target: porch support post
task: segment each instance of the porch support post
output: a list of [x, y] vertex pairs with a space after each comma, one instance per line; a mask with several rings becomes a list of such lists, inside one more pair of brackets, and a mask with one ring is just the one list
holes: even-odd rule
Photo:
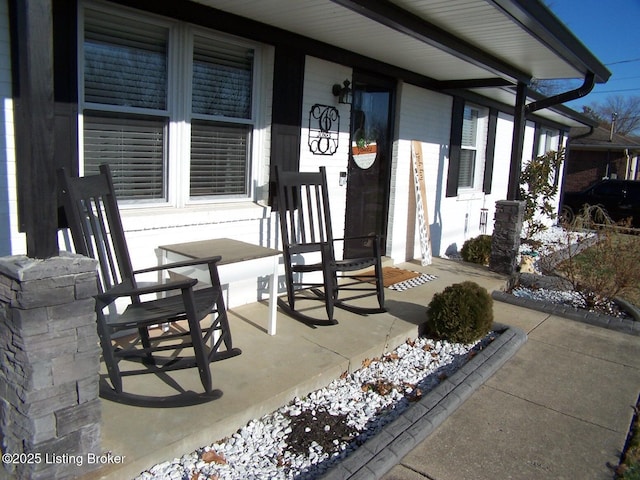
[[519, 250], [521, 233], [523, 223], [524, 209], [524, 201], [496, 201], [496, 206], [492, 239], [489, 269], [495, 272], [511, 275], [517, 272], [517, 255]]
[[3, 453], [17, 455], [18, 460], [6, 461], [0, 467], [0, 478], [43, 480], [58, 478], [78, 478], [101, 465], [88, 461], [101, 453], [101, 405], [98, 395], [100, 356], [96, 326], [95, 301], [93, 297], [97, 292], [96, 261], [76, 254], [66, 254], [44, 260], [33, 259], [23, 256], [0, 257], [0, 375], [0, 435]]
[[11, 2], [14, 25], [13, 50], [15, 56], [14, 91], [16, 123], [16, 165], [18, 180], [19, 218], [20, 230], [26, 232], [27, 244], [27, 255], [32, 258], [44, 259], [58, 255], [57, 230], [57, 203], [54, 155], [54, 96], [52, 0], [17, 0]]
[[527, 85], [519, 81], [517, 86], [517, 90], [514, 121], [509, 179], [507, 195], [507, 200], [513, 201], [519, 199], [519, 187], [522, 162], [522, 158], [525, 128], [526, 122], [526, 107]]

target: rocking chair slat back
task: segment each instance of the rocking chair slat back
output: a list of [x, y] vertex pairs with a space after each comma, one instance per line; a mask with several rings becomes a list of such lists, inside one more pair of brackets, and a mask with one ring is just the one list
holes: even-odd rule
[[133, 270], [115, 195], [111, 175], [104, 175], [107, 171], [108, 166], [102, 165], [99, 170], [103, 175], [88, 176], [77, 179], [73, 190], [65, 193], [69, 198], [67, 211], [72, 212], [68, 219], [76, 252], [97, 259], [100, 266], [100, 278], [102, 291], [107, 290], [127, 279], [133, 280]]
[[[314, 325], [331, 325], [337, 323], [333, 317], [334, 306], [364, 314], [382, 312], [384, 301], [380, 252], [380, 239], [376, 236], [361, 238], [359, 242], [367, 242], [372, 250], [370, 256], [352, 259], [336, 259], [331, 219], [329, 195], [325, 168], [321, 167], [318, 172], [288, 172], [275, 169], [279, 213], [287, 292], [286, 302], [282, 297], [278, 299], [279, 305], [298, 320]], [[301, 299], [309, 292], [325, 303], [326, 318], [311, 317], [296, 308], [296, 298]], [[371, 308], [351, 305], [349, 301], [376, 295], [379, 306]], [[359, 272], [374, 266], [375, 273], [368, 275]], [[353, 293], [350, 298], [344, 299], [339, 296], [340, 292]]]
[[[278, 171], [281, 189], [278, 196], [283, 199], [283, 208], [281, 212], [281, 227], [283, 238], [287, 240], [284, 247], [297, 254], [312, 250], [317, 250], [317, 243], [328, 243], [332, 237], [331, 222], [328, 206], [328, 193], [326, 187], [326, 173], [323, 168], [321, 172], [305, 173]], [[316, 244], [310, 247], [306, 244]]]

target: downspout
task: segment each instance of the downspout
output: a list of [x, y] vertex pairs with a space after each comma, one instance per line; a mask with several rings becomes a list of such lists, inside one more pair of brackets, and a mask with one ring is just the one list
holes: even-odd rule
[[625, 180], [629, 180], [630, 179], [631, 169], [630, 160], [629, 149], [624, 149], [624, 154], [626, 163], [625, 172]]
[[[580, 98], [588, 94], [592, 90], [595, 85], [595, 76], [594, 72], [589, 71], [585, 76], [583, 84], [578, 88], [533, 102], [522, 107], [516, 105], [514, 123], [514, 127], [513, 146], [507, 195], [507, 200], [518, 200], [522, 160], [522, 151], [524, 135], [524, 127], [526, 120], [526, 116], [542, 109]], [[521, 95], [526, 97], [526, 87], [519, 84], [516, 99], [516, 104], [522, 101]]]
[[526, 114], [530, 114], [536, 111], [570, 101], [586, 96], [595, 87], [595, 74], [592, 72], [588, 72], [585, 77], [582, 85], [576, 89], [549, 97], [528, 104], [525, 108]]

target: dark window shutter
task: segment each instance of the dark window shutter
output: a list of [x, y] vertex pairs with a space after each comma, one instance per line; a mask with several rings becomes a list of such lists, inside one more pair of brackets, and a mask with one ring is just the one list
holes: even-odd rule
[[297, 171], [299, 167], [301, 133], [303, 86], [305, 62], [305, 57], [304, 53], [296, 49], [279, 45], [276, 49], [275, 58], [273, 88], [273, 102], [271, 144], [271, 175], [269, 199], [269, 204], [275, 207], [273, 200], [275, 194], [274, 181], [274, 169], [276, 165], [280, 168], [287, 171]]
[[[54, 40], [53, 44], [54, 60], [54, 87], [55, 115], [54, 136], [55, 140], [54, 153], [55, 169], [63, 167], [72, 175], [78, 175], [78, 128], [77, 37], [77, 2], [69, 0], [54, 0], [52, 4], [53, 8], [53, 18]], [[58, 198], [58, 227], [63, 228], [67, 226], [61, 200]]]
[[489, 117], [487, 141], [486, 149], [485, 162], [483, 185], [483, 192], [487, 194], [491, 193], [493, 171], [495, 152], [495, 148], [497, 124], [498, 112], [497, 110], [492, 108], [489, 112]]
[[542, 129], [540, 124], [536, 123], [535, 126], [534, 134], [534, 138], [532, 150], [532, 157], [530, 158], [535, 159], [538, 155], [538, 153], [540, 145], [540, 140], [542, 132], [543, 129]]
[[453, 100], [449, 155], [449, 164], [446, 189], [446, 197], [452, 197], [457, 196], [459, 177], [462, 139], [462, 135], [464, 115], [464, 99], [455, 96]]

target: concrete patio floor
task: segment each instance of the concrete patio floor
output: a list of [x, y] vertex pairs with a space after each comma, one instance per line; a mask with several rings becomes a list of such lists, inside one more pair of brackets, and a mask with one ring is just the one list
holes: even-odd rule
[[[379, 356], [418, 334], [418, 327], [425, 319], [426, 308], [433, 295], [449, 285], [466, 280], [476, 281], [490, 292], [504, 286], [506, 278], [478, 266], [435, 258], [432, 265], [423, 267], [416, 261], [396, 266], [435, 275], [437, 279], [402, 292], [385, 289], [387, 313], [361, 317], [339, 309], [336, 314], [339, 324], [334, 326], [311, 328], [278, 311], [277, 336], [266, 335], [268, 309], [265, 301], [229, 310], [234, 344], [244, 350], [242, 355], [211, 365], [215, 386], [225, 392], [220, 399], [201, 405], [169, 409], [157, 409], [133, 407], [102, 400], [102, 450], [125, 456], [124, 464], [104, 468], [91, 474], [86, 478], [116, 479], [120, 480], [134, 477], [154, 464], [175, 458], [230, 435], [253, 418], [257, 418], [275, 410], [297, 396], [302, 396], [325, 385], [345, 372], [360, 369], [363, 360]], [[182, 378], [193, 378], [193, 390], [199, 390], [199, 381], [192, 371], [181, 371]], [[143, 377], [134, 377], [137, 382], [155, 381]]]

